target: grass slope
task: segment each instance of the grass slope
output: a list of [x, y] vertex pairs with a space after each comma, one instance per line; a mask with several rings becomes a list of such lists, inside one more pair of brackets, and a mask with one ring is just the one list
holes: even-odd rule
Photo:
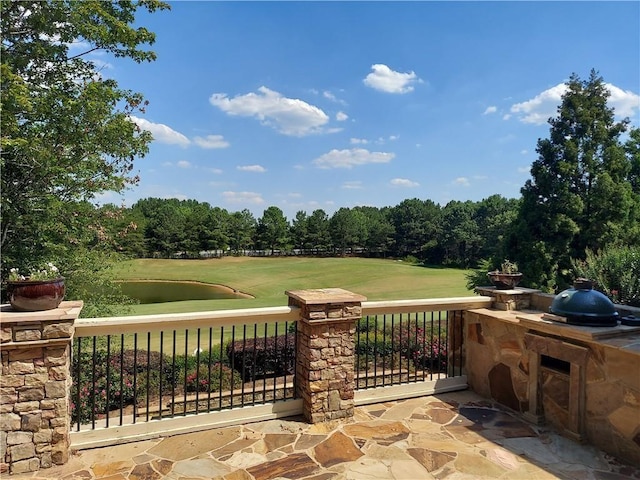
[[189, 280], [225, 285], [253, 295], [254, 299], [210, 300], [199, 300], [134, 306], [132, 314], [152, 314], [287, 305], [285, 290], [338, 287], [364, 295], [369, 300], [385, 300], [452, 297], [471, 295], [465, 285], [465, 270], [441, 268], [426, 268], [392, 260], [355, 258], [308, 258], [286, 257], [280, 258], [226, 257], [221, 259], [195, 260], [138, 259], [124, 263], [115, 274], [122, 279]]

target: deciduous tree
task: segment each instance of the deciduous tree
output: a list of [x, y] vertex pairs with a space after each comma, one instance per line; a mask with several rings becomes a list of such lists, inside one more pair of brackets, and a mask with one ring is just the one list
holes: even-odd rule
[[[114, 80], [101, 78], [96, 64], [86, 56], [97, 49], [138, 62], [154, 60], [155, 54], [144, 47], [154, 42], [155, 35], [143, 27], [133, 27], [136, 11], [140, 8], [151, 11], [168, 8], [167, 4], [154, 0], [106, 2], [61, 0], [57, 1], [0, 1], [1, 49], [1, 156], [2, 233], [1, 238], [3, 276], [8, 265], [21, 266], [55, 255], [74, 256], [74, 230], [88, 221], [81, 215], [73, 216], [76, 202], [88, 200], [105, 191], [120, 191], [138, 181], [133, 166], [134, 159], [145, 155], [151, 138], [149, 133], [140, 131], [128, 116], [144, 108], [145, 102], [140, 94], [119, 88]], [[79, 53], [69, 51], [71, 43], [85, 48]]]

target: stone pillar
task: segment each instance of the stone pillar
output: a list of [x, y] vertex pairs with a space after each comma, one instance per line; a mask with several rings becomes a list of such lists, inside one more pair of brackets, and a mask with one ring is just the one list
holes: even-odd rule
[[62, 302], [57, 309], [38, 312], [14, 312], [9, 305], [2, 305], [0, 317], [0, 342], [2, 366], [2, 374], [0, 378], [0, 473], [8, 472], [14, 474], [34, 471], [66, 463], [69, 457], [69, 434], [71, 425], [70, 410], [70, 391], [72, 382], [70, 373], [71, 355], [71, 344], [74, 332], [74, 323], [82, 308], [82, 302]]
[[540, 293], [540, 290], [518, 287], [508, 290], [501, 290], [494, 287], [476, 287], [475, 290], [477, 294], [494, 297], [493, 308], [500, 310], [504, 310], [508, 311], [513, 310], [522, 310], [529, 309], [531, 305], [531, 300], [532, 296]]
[[335, 288], [287, 291], [290, 306], [298, 306], [302, 312], [297, 328], [296, 373], [297, 395], [303, 399], [303, 414], [309, 423], [317, 423], [329, 420], [352, 417], [354, 412], [355, 368], [355, 345], [356, 323], [362, 316], [361, 304], [365, 297], [342, 289]]

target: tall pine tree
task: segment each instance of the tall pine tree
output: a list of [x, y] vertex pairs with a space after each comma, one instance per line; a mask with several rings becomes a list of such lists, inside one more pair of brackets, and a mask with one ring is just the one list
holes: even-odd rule
[[626, 146], [620, 138], [628, 130], [629, 120], [614, 121], [614, 111], [606, 104], [610, 94], [602, 78], [593, 70], [585, 82], [574, 73], [567, 83], [557, 117], [549, 119], [550, 137], [538, 140], [537, 147], [538, 159], [532, 164], [531, 177], [521, 190], [522, 202], [507, 243], [508, 258], [516, 259], [527, 280], [529, 285], [548, 290], [563, 288], [571, 282], [571, 258], [584, 258], [586, 249], [597, 251], [613, 244], [637, 244], [640, 240], [640, 198], [637, 184], [633, 183], [633, 167], [638, 161], [638, 150], [631, 147], [634, 139], [639, 137], [634, 129]]

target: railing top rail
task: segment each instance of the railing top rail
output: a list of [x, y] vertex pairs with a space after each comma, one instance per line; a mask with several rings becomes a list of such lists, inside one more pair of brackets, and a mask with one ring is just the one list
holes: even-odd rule
[[493, 299], [487, 296], [470, 296], [468, 297], [436, 298], [407, 300], [375, 301], [362, 302], [362, 315], [393, 314], [433, 311], [465, 310], [470, 309], [487, 307], [491, 306]]
[[111, 334], [150, 332], [164, 330], [180, 329], [200, 327], [215, 327], [275, 321], [295, 321], [299, 319], [299, 308], [289, 306], [238, 309], [200, 312], [176, 313], [97, 318], [78, 319], [75, 323], [75, 333], [77, 337], [90, 336], [95, 336]]
[[[75, 323], [75, 333], [77, 337], [125, 333], [148, 332], [177, 329], [215, 327], [277, 321], [297, 321], [300, 315], [299, 308], [294, 306], [271, 307], [196, 312], [97, 318], [78, 319]], [[362, 303], [362, 315], [393, 314], [434, 311], [464, 310], [491, 306], [492, 298], [484, 296], [381, 301], [367, 301]]]

